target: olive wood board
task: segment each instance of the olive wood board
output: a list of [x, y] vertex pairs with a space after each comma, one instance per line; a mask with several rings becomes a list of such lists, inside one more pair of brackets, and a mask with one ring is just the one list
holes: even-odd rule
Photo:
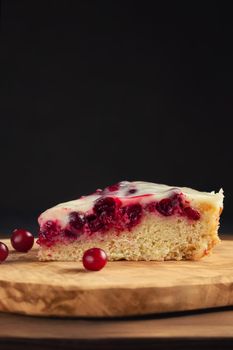
[[198, 261], [175, 261], [157, 262], [153, 261], [147, 262], [143, 261], [137, 262], [122, 261], [110, 262], [100, 271], [96, 272], [86, 271], [83, 267], [81, 262], [38, 262], [37, 257], [37, 247], [25, 254], [12, 250], [9, 240], [3, 240], [10, 249], [10, 253], [8, 259], [0, 265], [0, 311], [40, 316], [81, 317], [103, 317], [130, 316], [200, 309], [233, 305], [233, 240], [223, 240], [214, 250], [213, 254]]

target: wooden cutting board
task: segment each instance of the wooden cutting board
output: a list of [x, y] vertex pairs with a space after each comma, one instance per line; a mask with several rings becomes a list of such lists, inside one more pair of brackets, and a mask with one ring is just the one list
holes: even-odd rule
[[[109, 262], [105, 268], [98, 272], [89, 272], [84, 270], [80, 262], [39, 262], [36, 257], [37, 253], [36, 247], [26, 254], [11, 251], [7, 261], [0, 265], [0, 311], [26, 314], [31, 315], [72, 317], [77, 316], [89, 317], [106, 316], [119, 316], [140, 315], [156, 313], [199, 309], [233, 305], [233, 241], [225, 240], [216, 247], [213, 254], [197, 262], [190, 261], [150, 262]], [[6, 245], [10, 248], [9, 240], [5, 240]]]

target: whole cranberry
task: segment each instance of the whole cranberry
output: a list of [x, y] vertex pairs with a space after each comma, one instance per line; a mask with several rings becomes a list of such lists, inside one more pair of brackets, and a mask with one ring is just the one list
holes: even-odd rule
[[99, 271], [100, 270], [106, 265], [107, 261], [107, 256], [104, 250], [103, 250], [99, 248], [92, 248], [86, 251], [85, 251], [82, 259], [83, 265], [87, 270], [95, 271]]
[[8, 257], [9, 251], [7, 246], [2, 242], [0, 242], [0, 263], [4, 261]]
[[159, 212], [161, 214], [165, 216], [169, 216], [173, 214], [174, 210], [174, 207], [171, 198], [165, 198], [161, 200], [156, 204], [156, 208]]
[[34, 238], [32, 234], [30, 232], [23, 229], [15, 229], [12, 233], [11, 239], [11, 243], [14, 249], [20, 252], [25, 252], [29, 251], [32, 247], [34, 243]]
[[121, 208], [121, 211], [122, 219], [126, 227], [130, 229], [138, 224], [142, 216], [142, 208], [140, 204], [132, 204], [134, 205], [129, 205]]
[[115, 213], [116, 203], [113, 197], [103, 197], [96, 202], [93, 209], [95, 213], [99, 216], [102, 215], [110, 217], [113, 217]]
[[69, 222], [72, 228], [73, 228], [80, 231], [83, 227], [85, 223], [85, 220], [84, 215], [78, 212], [71, 212], [69, 215]]
[[87, 215], [85, 219], [92, 234], [93, 233], [103, 229], [104, 227], [104, 225], [102, 221], [100, 221], [98, 217], [96, 217], [98, 216], [94, 214], [91, 214]]

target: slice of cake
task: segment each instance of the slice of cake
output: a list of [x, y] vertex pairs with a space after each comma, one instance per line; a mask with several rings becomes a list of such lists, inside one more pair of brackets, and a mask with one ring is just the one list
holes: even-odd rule
[[98, 189], [94, 194], [84, 196], [79, 199], [60, 204], [44, 212], [38, 219], [40, 228], [38, 243], [40, 245], [39, 254], [39, 260], [57, 260], [66, 261], [81, 260], [84, 252], [89, 248], [96, 247], [104, 249], [108, 256], [108, 260], [178, 260], [187, 259], [196, 260], [208, 254], [219, 240], [218, 235], [219, 219], [223, 206], [223, 191], [217, 192], [200, 192], [186, 187], [176, 187], [139, 181], [135, 182], [124, 181], [108, 187], [103, 190]]

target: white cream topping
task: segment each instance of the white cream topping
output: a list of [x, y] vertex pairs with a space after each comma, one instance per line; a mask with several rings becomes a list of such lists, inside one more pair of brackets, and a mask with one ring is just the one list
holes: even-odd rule
[[[213, 192], [203, 192], [185, 187], [177, 187], [141, 181], [130, 182], [126, 181], [119, 182], [119, 189], [115, 191], [109, 191], [107, 187], [101, 194], [94, 194], [82, 197], [79, 199], [59, 204], [54, 207], [47, 210], [39, 216], [39, 224], [41, 225], [48, 220], [59, 220], [65, 226], [67, 222], [69, 212], [73, 211], [86, 212], [91, 211], [94, 205], [96, 200], [104, 196], [119, 197], [124, 205], [135, 200], [139, 201], [142, 204], [167, 198], [176, 193], [183, 193], [189, 202], [194, 202], [196, 201], [201, 202], [203, 201], [208, 202], [217, 207], [223, 207], [223, 192], [222, 188], [218, 193]], [[136, 190], [135, 193], [129, 193], [130, 190]], [[143, 196], [140, 198], [134, 198], [139, 196]]]

